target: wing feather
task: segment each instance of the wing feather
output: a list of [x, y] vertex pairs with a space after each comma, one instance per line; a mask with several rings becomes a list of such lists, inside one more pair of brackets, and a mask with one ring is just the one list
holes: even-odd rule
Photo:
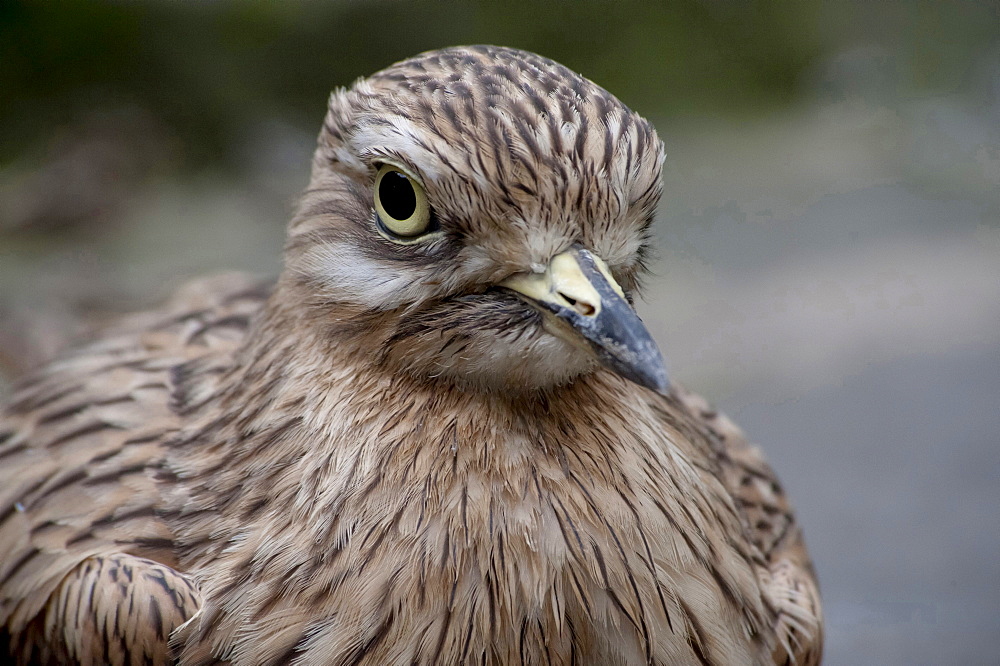
[[[229, 275], [189, 282], [164, 308], [119, 319], [102, 332], [101, 341], [66, 355], [17, 383], [10, 403], [0, 416], [0, 648], [24, 654], [49, 650], [57, 663], [71, 658], [80, 663], [129, 663], [137, 655], [165, 655], [166, 635], [196, 607], [197, 594], [176, 567], [172, 532], [157, 515], [162, 503], [157, 478], [164, 458], [164, 443], [181, 424], [174, 407], [177, 397], [215, 379], [213, 373], [176, 372], [196, 361], [224, 366], [268, 292], [243, 276]], [[133, 570], [137, 581], [124, 587], [113, 575]], [[109, 634], [110, 618], [129, 619]], [[119, 641], [116, 653], [107, 639], [110, 635]]]
[[775, 612], [775, 629], [777, 640], [773, 653], [774, 663], [813, 666], [820, 663], [823, 643], [822, 612], [817, 578], [793, 510], [775, 473], [767, 463], [760, 448], [750, 444], [743, 433], [728, 417], [714, 409], [700, 396], [675, 386], [672, 396], [707, 435], [719, 465], [719, 474], [731, 494], [742, 519], [748, 540], [758, 552], [762, 562], [757, 572], [766, 600]]

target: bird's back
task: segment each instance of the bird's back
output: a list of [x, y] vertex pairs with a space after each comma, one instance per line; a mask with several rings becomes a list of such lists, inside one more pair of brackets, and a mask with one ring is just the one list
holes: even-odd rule
[[[130, 568], [86, 566], [117, 554], [129, 554], [171, 567], [177, 566], [173, 535], [157, 514], [162, 501], [157, 479], [164, 457], [164, 444], [183, 421], [174, 407], [180, 395], [210, 389], [213, 379], [225, 371], [251, 320], [268, 291], [242, 276], [228, 275], [188, 283], [161, 309], [121, 319], [109, 328], [100, 342], [81, 348], [20, 381], [0, 418], [0, 652], [6, 653], [7, 642], [24, 655], [47, 644], [45, 624], [51, 606], [59, 601], [59, 587], [72, 575], [130, 578]], [[176, 587], [154, 582], [147, 594], [164, 596], [167, 606], [185, 603]], [[111, 631], [125, 631], [125, 618], [115, 618]], [[35, 658], [58, 661], [60, 656], [42, 653]], [[169, 609], [158, 610], [162, 616], [169, 616]], [[121, 586], [123, 595], [132, 584]]]
[[743, 526], [747, 546], [753, 554], [756, 575], [765, 601], [773, 613], [773, 627], [775, 635], [774, 663], [790, 663], [808, 666], [821, 663], [823, 641], [822, 612], [817, 579], [804, 540], [801, 527], [778, 479], [759, 448], [750, 444], [742, 431], [726, 416], [715, 409], [701, 397], [675, 385], [671, 392], [671, 398], [699, 432], [694, 438], [704, 438], [713, 450], [718, 467], [716, 473], [732, 497]]

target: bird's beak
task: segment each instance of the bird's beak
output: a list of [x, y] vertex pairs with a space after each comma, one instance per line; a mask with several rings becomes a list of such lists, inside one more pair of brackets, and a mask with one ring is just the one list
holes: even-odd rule
[[582, 342], [594, 353], [601, 364], [625, 378], [646, 387], [663, 393], [669, 385], [662, 356], [654, 340], [601, 259], [579, 245], [554, 256], [543, 273], [517, 273], [498, 285], [518, 293], [557, 322], [547, 321], [550, 332], [578, 345]]

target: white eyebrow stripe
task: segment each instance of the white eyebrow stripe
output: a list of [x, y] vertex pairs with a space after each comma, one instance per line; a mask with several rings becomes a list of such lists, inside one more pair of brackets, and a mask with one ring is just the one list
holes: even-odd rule
[[408, 162], [413, 163], [418, 171], [418, 176], [424, 180], [436, 182], [440, 180], [441, 174], [438, 165], [439, 159], [432, 151], [428, 150], [420, 137], [426, 136], [426, 132], [420, 129], [411, 121], [400, 116], [390, 116], [383, 119], [389, 124], [369, 125], [362, 125], [353, 132], [349, 143], [354, 153], [368, 156], [379, 155], [406, 157]]

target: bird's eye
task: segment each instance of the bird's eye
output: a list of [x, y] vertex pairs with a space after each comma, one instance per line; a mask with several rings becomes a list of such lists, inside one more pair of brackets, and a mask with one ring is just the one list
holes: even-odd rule
[[380, 167], [375, 179], [374, 194], [374, 202], [380, 231], [392, 240], [401, 241], [410, 241], [435, 230], [430, 207], [422, 186], [412, 178], [395, 166], [385, 164]]

